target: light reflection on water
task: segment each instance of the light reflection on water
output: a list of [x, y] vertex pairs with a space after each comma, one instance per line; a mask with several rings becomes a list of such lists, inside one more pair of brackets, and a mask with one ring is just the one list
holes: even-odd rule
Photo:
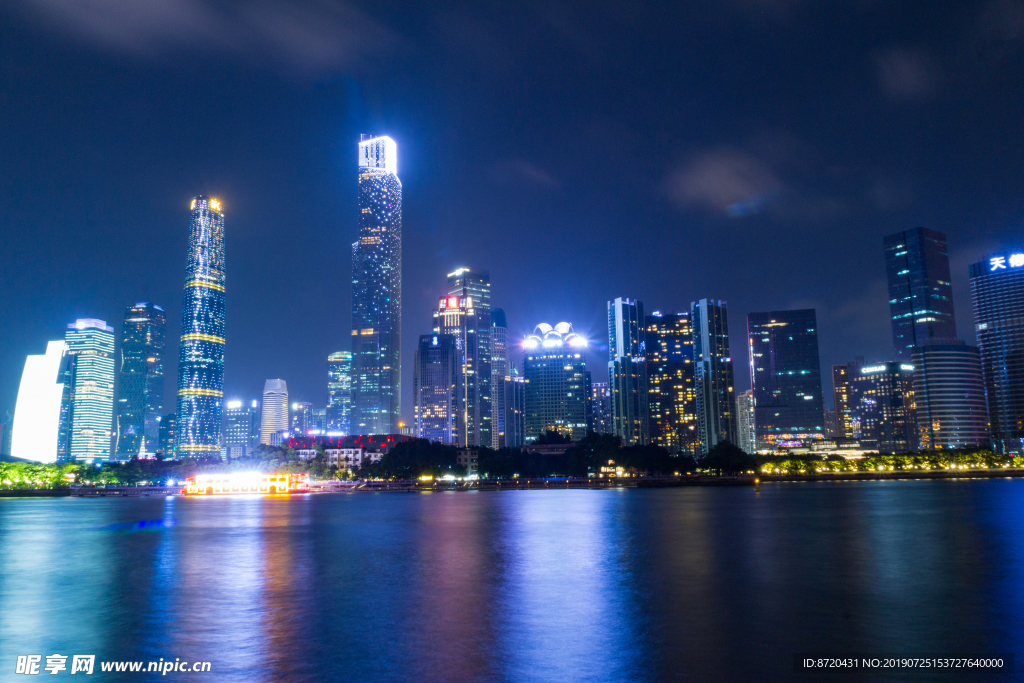
[[[1024, 548], [1019, 523], [1024, 507], [1022, 480], [764, 484], [759, 494], [747, 488], [384, 494], [330, 494], [272, 498], [0, 499], [0, 671], [13, 666], [16, 654], [96, 654], [98, 660], [209, 659], [217, 681], [400, 680], [560, 681], [789, 680], [794, 652], [894, 653], [1024, 652]], [[154, 533], [124, 535], [102, 531], [105, 526], [155, 519], [176, 519], [175, 525]], [[925, 674], [913, 680], [946, 680], [939, 674]]]

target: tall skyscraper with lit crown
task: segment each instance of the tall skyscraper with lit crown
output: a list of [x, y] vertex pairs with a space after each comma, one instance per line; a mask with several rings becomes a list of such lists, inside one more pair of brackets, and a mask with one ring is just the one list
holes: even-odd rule
[[224, 379], [225, 333], [225, 268], [224, 215], [220, 201], [198, 195], [191, 203], [191, 227], [184, 290], [178, 371], [177, 414], [176, 426], [177, 452], [179, 456], [212, 454], [220, 452]]
[[88, 463], [105, 461], [110, 459], [114, 395], [114, 331], [105, 321], [93, 319], [80, 319], [68, 325], [65, 340], [68, 350], [65, 358], [64, 395], [62, 400], [60, 432], [58, 439], [58, 460]]
[[359, 207], [359, 240], [352, 245], [353, 268], [352, 337], [352, 394], [351, 433], [356, 434], [382, 434], [397, 433], [400, 414], [402, 211], [402, 186], [397, 175], [397, 145], [391, 138], [362, 135], [358, 148]]

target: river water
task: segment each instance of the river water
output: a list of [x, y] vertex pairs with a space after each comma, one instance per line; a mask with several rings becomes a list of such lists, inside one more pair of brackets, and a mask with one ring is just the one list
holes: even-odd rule
[[[321, 494], [276, 498], [0, 499], [0, 680], [12, 680], [18, 654], [96, 654], [96, 680], [141, 677], [99, 673], [100, 660], [209, 660], [211, 674], [169, 674], [163, 678], [218, 681], [658, 681], [841, 680], [793, 672], [793, 653], [1024, 653], [1024, 480], [988, 480], [792, 483], [733, 488]], [[854, 675], [858, 680], [1014, 680], [1014, 675], [929, 673]]]

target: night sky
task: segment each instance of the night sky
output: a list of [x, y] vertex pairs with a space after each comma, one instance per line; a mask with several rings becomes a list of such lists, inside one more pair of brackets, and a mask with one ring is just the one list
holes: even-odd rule
[[[960, 337], [973, 343], [967, 265], [996, 249], [1020, 245], [1024, 200], [1024, 3], [1015, 1], [902, 3], [763, 0], [651, 3], [554, 2], [466, 3], [217, 2], [209, 0], [7, 0], [0, 9], [0, 408], [13, 412], [24, 360], [80, 316], [106, 319], [120, 333], [125, 306], [150, 300], [168, 311], [165, 413], [173, 410], [190, 198], [201, 193], [222, 199], [226, 214], [227, 302], [226, 398], [255, 398], [267, 377], [286, 379], [293, 399], [326, 404], [326, 355], [349, 347], [351, 244], [356, 238], [356, 142], [361, 131], [395, 138], [404, 197], [403, 417], [411, 417], [412, 352], [418, 335], [427, 332], [447, 273], [460, 265], [491, 269], [494, 306], [505, 308], [513, 337], [530, 332], [537, 323], [566, 321], [606, 344], [606, 301], [617, 296], [640, 298], [649, 310], [684, 311], [695, 298], [728, 300], [737, 392], [749, 387], [745, 339], [747, 312], [802, 307], [817, 308], [823, 372], [860, 354], [872, 361], [892, 359], [882, 235], [923, 224], [948, 236]], [[606, 352], [594, 347], [589, 364], [596, 380], [606, 377]]]

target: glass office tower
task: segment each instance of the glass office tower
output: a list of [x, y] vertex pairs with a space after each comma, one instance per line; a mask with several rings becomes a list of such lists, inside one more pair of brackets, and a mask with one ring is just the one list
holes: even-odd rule
[[225, 417], [225, 446], [228, 459], [234, 459], [251, 456], [259, 441], [259, 416], [258, 401], [244, 402], [240, 400], [226, 402]]
[[225, 262], [224, 215], [220, 201], [199, 196], [192, 200], [190, 238], [185, 280], [178, 371], [177, 414], [176, 427], [178, 456], [219, 454], [222, 419], [225, 343]]
[[646, 317], [646, 356], [649, 404], [649, 434], [651, 443], [662, 446], [673, 452], [694, 455], [699, 451], [694, 377], [692, 329], [689, 312], [666, 314], [656, 311]]
[[507, 425], [511, 419], [510, 412], [512, 408], [512, 368], [506, 316], [503, 309], [492, 309], [490, 314], [491, 324], [491, 381], [490, 385], [491, 403], [491, 447], [495, 449], [511, 445], [507, 436]]
[[260, 438], [259, 443], [263, 445], [276, 445], [275, 441], [280, 437], [281, 433], [289, 430], [289, 396], [286, 382], [282, 379], [266, 379], [262, 398], [260, 422]]
[[734, 444], [738, 443], [736, 412], [736, 398], [734, 390], [734, 373], [729, 348], [727, 302], [703, 299], [691, 304], [691, 320], [694, 342], [693, 350], [695, 371], [696, 403], [701, 454], [707, 454], [716, 444], [726, 441]]
[[617, 298], [607, 303], [609, 346], [608, 374], [611, 396], [612, 433], [620, 438], [623, 445], [639, 445], [649, 443], [649, 402], [646, 359], [645, 316], [642, 302], [625, 298]]
[[814, 309], [750, 313], [747, 317], [749, 357], [754, 405], [755, 445], [758, 450], [772, 450], [778, 445], [801, 445], [824, 438], [825, 431], [816, 317]]
[[374, 137], [363, 135], [358, 147], [358, 176], [359, 240], [352, 245], [352, 399], [350, 433], [364, 435], [397, 433], [400, 419], [401, 339], [402, 189], [397, 173], [397, 144], [389, 137]]
[[159, 425], [163, 410], [164, 378], [163, 362], [166, 328], [165, 314], [162, 307], [143, 301], [127, 308], [122, 329], [120, 381], [118, 391], [118, 410], [116, 454], [123, 460], [141, 452], [155, 453], [159, 447]]
[[914, 388], [920, 447], [924, 449], [953, 449], [985, 447], [990, 441], [988, 416], [979, 350], [958, 340], [928, 342], [913, 349]]
[[1024, 250], [991, 255], [986, 260], [970, 265], [970, 281], [974, 319], [988, 404], [988, 410], [994, 447], [1002, 453], [1024, 454]]
[[575, 334], [571, 324], [562, 321], [554, 327], [542, 322], [524, 341], [525, 414], [524, 427], [526, 443], [535, 441], [547, 431], [555, 431], [577, 442], [586, 436], [590, 386], [586, 363], [587, 342], [582, 336]]
[[[486, 372], [490, 380], [490, 358], [485, 364], [480, 357], [482, 352], [478, 343], [485, 337], [490, 340], [490, 312], [476, 307], [481, 301], [471, 295], [451, 295], [440, 298], [438, 308], [434, 312], [434, 334], [453, 336], [461, 359], [461, 383], [458, 413], [460, 442], [461, 446], [491, 446], [490, 419], [490, 397], [482, 397], [483, 386], [481, 372]], [[479, 331], [485, 326], [487, 330], [485, 335]]]
[[114, 395], [114, 330], [103, 321], [94, 319], [80, 319], [68, 325], [65, 340], [67, 351], [65, 358], [64, 393], [62, 400], [60, 433], [58, 439], [58, 460], [86, 463], [102, 462], [110, 459]]
[[343, 351], [333, 353], [328, 356], [328, 405], [326, 414], [327, 426], [327, 432], [340, 432], [346, 435], [350, 433], [351, 395], [352, 353]]
[[946, 235], [940, 232], [920, 227], [888, 236], [884, 240], [892, 330], [897, 360], [908, 362], [912, 361], [912, 349], [931, 339], [954, 339], [957, 335], [954, 315]]
[[918, 436], [914, 387], [914, 368], [912, 364], [896, 361], [850, 368], [850, 388], [853, 434], [863, 448], [877, 448], [882, 454], [893, 454], [918, 451]]
[[462, 354], [458, 347], [458, 337], [446, 334], [420, 335], [415, 358], [414, 381], [415, 436], [432, 441], [447, 444], [461, 444], [459, 429], [461, 422], [459, 412], [461, 403], [463, 374]]
[[[465, 353], [464, 391], [467, 398], [466, 415], [466, 431], [469, 445], [493, 446], [492, 423], [492, 401], [491, 388], [492, 374], [490, 280], [489, 271], [481, 269], [459, 268], [447, 275], [448, 297], [457, 297], [461, 301], [470, 302], [470, 307], [476, 314], [462, 319], [467, 327], [459, 334], [466, 344], [462, 347]], [[451, 329], [442, 333], [453, 334]]]

